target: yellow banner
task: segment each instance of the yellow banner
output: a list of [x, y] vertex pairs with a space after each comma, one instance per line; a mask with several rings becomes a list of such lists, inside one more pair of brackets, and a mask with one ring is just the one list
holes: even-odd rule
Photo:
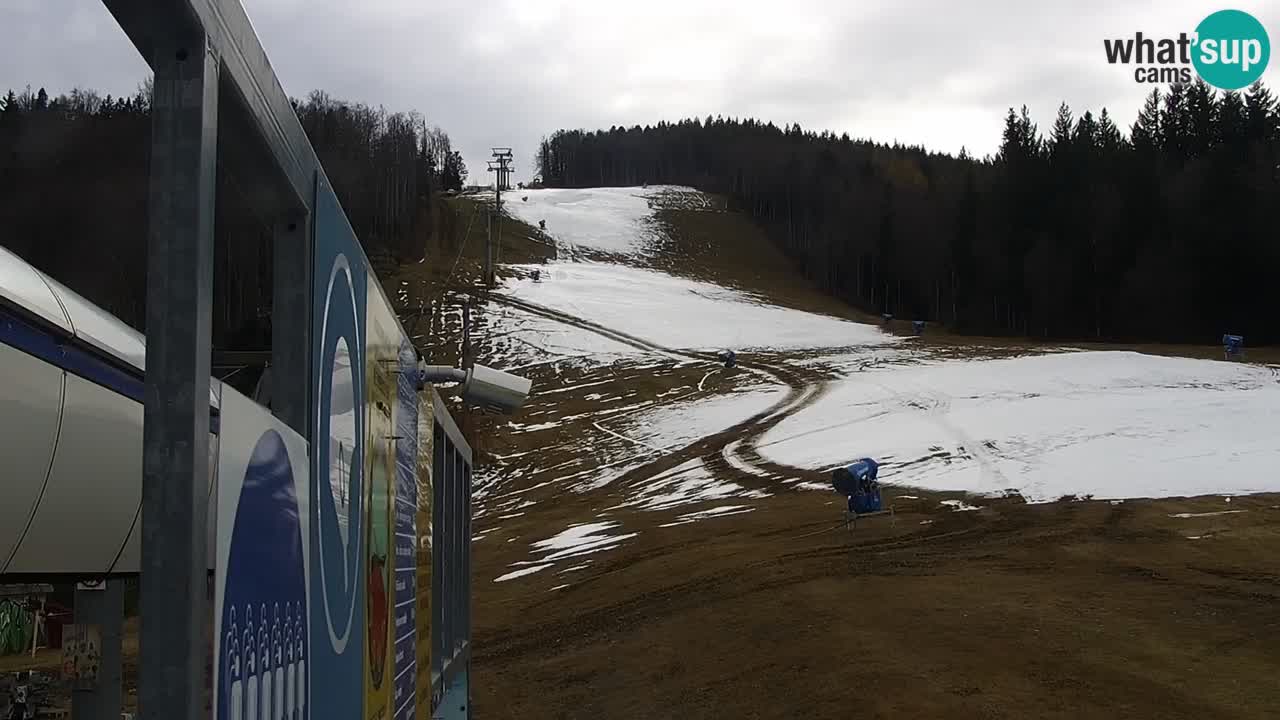
[[364, 699], [364, 720], [391, 720], [391, 692], [393, 684], [392, 641], [393, 592], [391, 582], [393, 571], [391, 520], [395, 466], [394, 416], [397, 397], [400, 332], [395, 319], [378, 289], [376, 277], [370, 275], [367, 284], [366, 381], [366, 514], [365, 521], [367, 564]]

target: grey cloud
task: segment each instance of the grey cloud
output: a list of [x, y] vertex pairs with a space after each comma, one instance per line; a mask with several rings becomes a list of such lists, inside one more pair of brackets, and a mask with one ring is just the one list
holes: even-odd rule
[[[1050, 125], [1058, 103], [1065, 100], [1078, 112], [1107, 105], [1121, 126], [1128, 126], [1148, 89], [1103, 59], [1101, 38], [1189, 30], [1209, 11], [1199, 2], [1082, 0], [1073, 2], [902, 0], [897, 2], [649, 0], [639, 3], [608, 0], [479, 0], [463, 3], [410, 0], [247, 0], [247, 8], [287, 91], [298, 97], [317, 87], [335, 96], [401, 110], [415, 109], [451, 133], [477, 180], [485, 180], [484, 163], [491, 145], [513, 145], [520, 177], [527, 177], [539, 137], [556, 129], [645, 124], [691, 116], [749, 116], [888, 141], [895, 139], [953, 152], [963, 145], [979, 155], [995, 150], [1005, 109], [1028, 104], [1043, 130]], [[146, 72], [145, 66], [97, 0], [8, 0], [0, 10], [0, 85], [44, 84], [53, 92], [84, 84], [115, 93], [130, 91]], [[1280, 0], [1236, 3], [1273, 28], [1280, 19]]]

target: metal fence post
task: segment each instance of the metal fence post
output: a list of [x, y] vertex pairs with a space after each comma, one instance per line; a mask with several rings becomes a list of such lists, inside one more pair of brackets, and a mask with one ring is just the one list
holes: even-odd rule
[[193, 720], [206, 716], [207, 625], [210, 621], [206, 553], [211, 316], [218, 87], [218, 60], [203, 31], [168, 27], [158, 31], [154, 39], [154, 89], [150, 173], [146, 327], [147, 337], [144, 418], [140, 601], [139, 712], [147, 720]]
[[309, 363], [311, 351], [310, 333], [311, 315], [311, 223], [308, 213], [299, 211], [288, 214], [275, 226], [273, 240], [273, 291], [271, 363], [272, 369], [272, 385], [271, 408], [274, 414], [303, 436], [308, 437], [311, 376]]

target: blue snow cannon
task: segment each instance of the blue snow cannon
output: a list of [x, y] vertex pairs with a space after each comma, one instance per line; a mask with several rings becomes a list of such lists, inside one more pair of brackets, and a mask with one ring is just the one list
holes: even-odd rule
[[881, 491], [877, 480], [878, 470], [878, 463], [870, 458], [863, 458], [845, 467], [837, 469], [832, 473], [832, 483], [836, 492], [846, 496], [848, 500], [848, 512], [855, 514], [866, 514], [882, 511]]
[[1241, 356], [1243, 352], [1243, 337], [1239, 335], [1225, 334], [1222, 340], [1225, 354], [1228, 359], [1233, 358], [1237, 358]]

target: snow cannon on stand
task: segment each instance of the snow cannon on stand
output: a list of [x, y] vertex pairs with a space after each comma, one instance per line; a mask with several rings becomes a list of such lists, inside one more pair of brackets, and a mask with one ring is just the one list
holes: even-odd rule
[[892, 508], [885, 510], [882, 503], [881, 492], [877, 479], [879, 464], [871, 458], [862, 458], [847, 466], [834, 470], [832, 474], [832, 485], [836, 492], [847, 497], [847, 505], [845, 515], [846, 529], [852, 521], [855, 525], [858, 517], [888, 513], [892, 515]]
[[1224, 334], [1222, 341], [1224, 349], [1224, 353], [1227, 360], [1236, 359], [1240, 358], [1243, 354], [1243, 337], [1239, 335]]
[[925, 326], [925, 321], [921, 320], [915, 320], [912, 324], [913, 329], [915, 336], [921, 336], [924, 334]]

